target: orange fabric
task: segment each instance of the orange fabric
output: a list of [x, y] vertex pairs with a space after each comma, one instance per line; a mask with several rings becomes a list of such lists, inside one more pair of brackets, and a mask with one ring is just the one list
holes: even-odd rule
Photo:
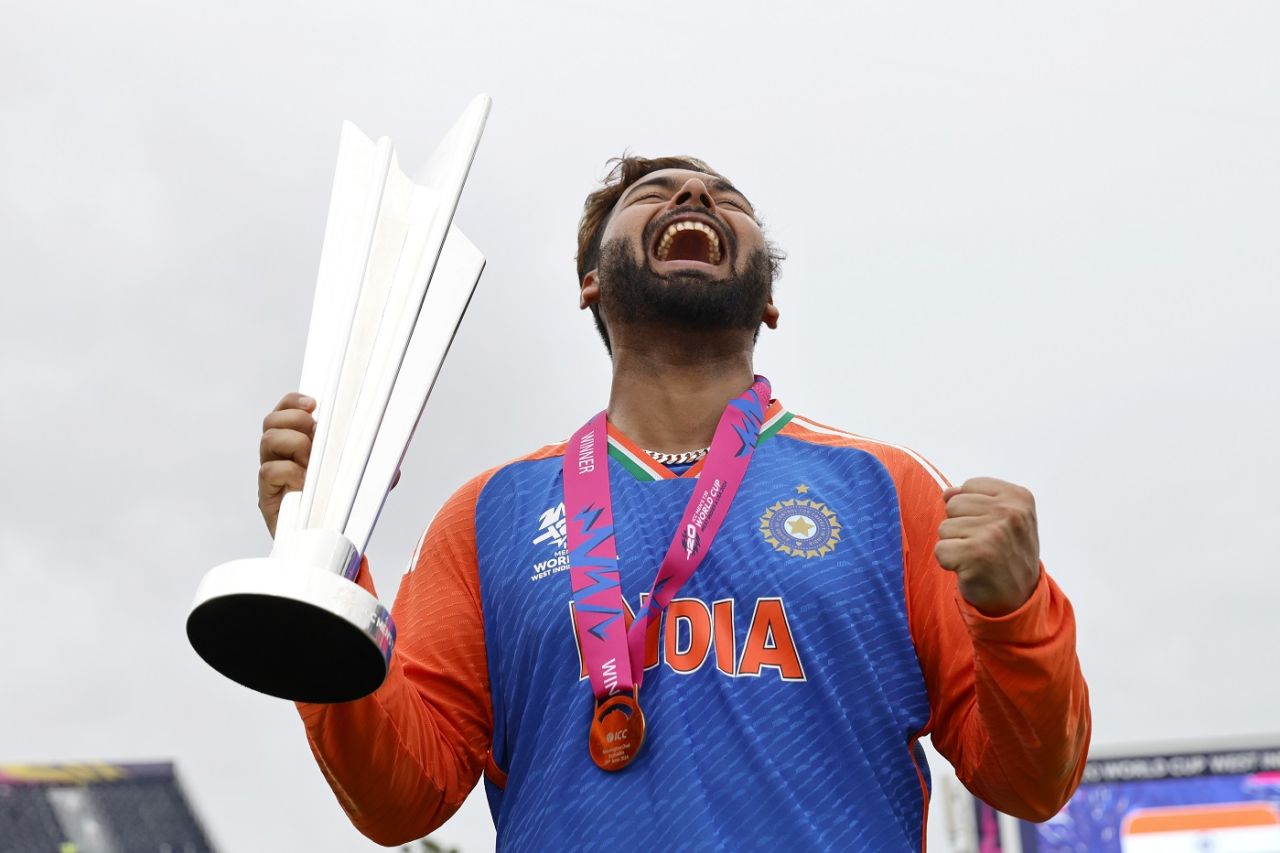
[[[475, 508], [479, 493], [497, 468], [471, 479], [447, 501], [431, 523], [401, 584], [392, 613], [399, 633], [386, 680], [373, 695], [354, 702], [329, 705], [298, 704], [312, 752], [341, 805], [357, 829], [376, 842], [388, 846], [407, 843], [437, 829], [459, 808], [489, 763], [493, 724], [476, 555]], [[562, 452], [563, 444], [545, 448], [522, 459], [544, 458]], [[374, 591], [366, 560], [356, 582]]]
[[[945, 515], [940, 487], [924, 466], [905, 451], [854, 436], [821, 434], [793, 420], [780, 434], [815, 443], [863, 448], [883, 461], [897, 485], [903, 518], [904, 576], [909, 625], [930, 698], [931, 718], [921, 734], [932, 733], [937, 749], [953, 763], [966, 787], [1001, 810], [1038, 821], [1055, 814], [1076, 786], [1083, 770], [1090, 729], [1088, 695], [1074, 651], [1074, 621], [1070, 604], [1045, 572], [1029, 602], [1013, 614], [995, 619], [984, 616], [959, 598], [954, 576], [937, 565], [933, 555], [937, 526]], [[496, 782], [503, 773], [489, 758], [493, 726], [478, 579], [474, 518], [476, 500], [495, 468], [469, 481], [448, 500], [431, 524], [400, 587], [393, 613], [400, 634], [387, 679], [377, 693], [352, 703], [298, 706], [317, 762], [354, 825], [369, 838], [384, 845], [403, 844], [432, 832], [454, 813], [486, 770]], [[547, 447], [523, 459], [547, 458], [564, 452], [562, 444]], [[368, 565], [363, 565], [356, 581], [373, 591]]]
[[897, 487], [903, 524], [904, 578], [909, 626], [930, 699], [930, 721], [919, 735], [931, 734], [935, 748], [953, 764], [961, 781], [976, 795], [1002, 811], [1026, 819], [1042, 821], [1057, 813], [1078, 785], [1084, 768], [1092, 726], [1087, 691], [1075, 650], [1075, 624], [1071, 604], [1042, 567], [1038, 585], [1022, 607], [1007, 616], [989, 618], [967, 603], [959, 593], [955, 575], [941, 568], [934, 556], [938, 526], [946, 516], [941, 486], [925, 463], [904, 449], [848, 434], [835, 435], [805, 426], [801, 419], [793, 419], [780, 434], [817, 444], [859, 448], [876, 456], [887, 468]]
[[1173, 832], [1189, 832], [1250, 827], [1275, 827], [1280, 825], [1280, 818], [1274, 805], [1266, 802], [1256, 803], [1186, 806], [1145, 809], [1129, 815], [1125, 818], [1122, 834], [1127, 835]]

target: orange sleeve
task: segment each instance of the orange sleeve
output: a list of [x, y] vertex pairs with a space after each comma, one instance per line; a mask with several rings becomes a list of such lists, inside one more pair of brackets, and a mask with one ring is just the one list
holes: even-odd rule
[[898, 487], [903, 527], [908, 622], [929, 693], [931, 714], [928, 726], [937, 749], [954, 765], [958, 776], [970, 791], [1001, 811], [1027, 820], [1044, 821], [1058, 812], [1074, 792], [1083, 772], [1092, 727], [1088, 695], [1075, 650], [1075, 621], [1070, 603], [1041, 565], [1040, 579], [1031, 596], [1017, 611], [1001, 617], [987, 617], [961, 597], [955, 575], [941, 568], [934, 556], [938, 526], [946, 516], [942, 485], [924, 465], [901, 452], [885, 456]]
[[[398, 635], [386, 681], [374, 694], [357, 701], [331, 705], [299, 704], [314, 757], [352, 823], [370, 839], [387, 846], [406, 843], [430, 833], [451, 817], [477, 783], [492, 741], [492, 716], [478, 577], [474, 518], [477, 498], [489, 474], [474, 478], [449, 499], [432, 522], [401, 585], [392, 612]], [[356, 581], [373, 592], [367, 561]]]

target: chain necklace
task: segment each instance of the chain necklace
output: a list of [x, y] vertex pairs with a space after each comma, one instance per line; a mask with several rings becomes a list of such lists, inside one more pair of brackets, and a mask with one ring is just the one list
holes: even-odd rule
[[663, 465], [683, 465], [695, 463], [708, 453], [709, 447], [700, 449], [675, 453], [644, 450], [653, 460]]

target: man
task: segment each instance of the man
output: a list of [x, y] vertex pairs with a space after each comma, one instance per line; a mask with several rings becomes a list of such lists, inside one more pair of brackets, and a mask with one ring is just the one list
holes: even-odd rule
[[[1076, 659], [1071, 605], [1040, 565], [1033, 497], [1018, 486], [982, 477], [955, 488], [914, 452], [823, 426], [785, 410], [754, 375], [752, 354], [759, 327], [778, 324], [771, 289], [776, 260], [746, 197], [703, 162], [686, 158], [625, 158], [587, 202], [579, 235], [580, 306], [593, 312], [614, 364], [607, 412], [564, 441], [480, 475], [457, 491], [434, 518], [404, 578], [393, 610], [400, 633], [387, 680], [374, 695], [348, 704], [299, 707], [317, 760], [352, 822], [374, 841], [396, 845], [430, 832], [454, 812], [483, 773], [502, 848], [540, 850], [581, 848], [921, 850], [927, 809], [927, 769], [916, 739], [928, 733], [971, 791], [1006, 812], [1037, 821], [1055, 814], [1079, 783], [1090, 733], [1088, 694]], [[311, 437], [311, 402], [290, 394], [264, 422], [259, 506], [272, 530], [283, 491], [300, 488]], [[366, 565], [358, 581], [373, 589]]]

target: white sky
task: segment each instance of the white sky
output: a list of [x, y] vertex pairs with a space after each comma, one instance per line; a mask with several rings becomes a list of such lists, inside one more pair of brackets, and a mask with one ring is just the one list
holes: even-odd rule
[[[259, 419], [297, 379], [341, 119], [395, 139], [406, 167], [420, 162], [472, 94], [490, 92], [495, 106], [457, 220], [490, 262], [369, 553], [385, 600], [434, 508], [470, 474], [566, 434], [604, 403], [609, 364], [577, 302], [572, 258], [579, 205], [613, 154], [691, 153], [709, 160], [749, 194], [790, 256], [776, 294], [782, 328], [763, 337], [756, 362], [788, 406], [821, 421], [916, 447], [956, 479], [992, 474], [1028, 485], [1038, 495], [1044, 558], [1075, 604], [1098, 745], [1280, 733], [1275, 622], [1280, 593], [1275, 520], [1280, 302], [1280, 4], [1024, 4], [783, 6], [775, 2], [646, 3], [615, 11], [600, 3], [6, 3], [0, 35], [0, 443], [0, 691], [0, 761], [174, 759], [214, 838], [228, 850], [365, 850], [314, 767], [292, 707], [231, 685], [188, 648], [182, 624], [199, 577], [216, 563], [269, 550], [254, 498]], [[487, 810], [475, 799], [439, 836], [474, 852], [493, 843]]]

